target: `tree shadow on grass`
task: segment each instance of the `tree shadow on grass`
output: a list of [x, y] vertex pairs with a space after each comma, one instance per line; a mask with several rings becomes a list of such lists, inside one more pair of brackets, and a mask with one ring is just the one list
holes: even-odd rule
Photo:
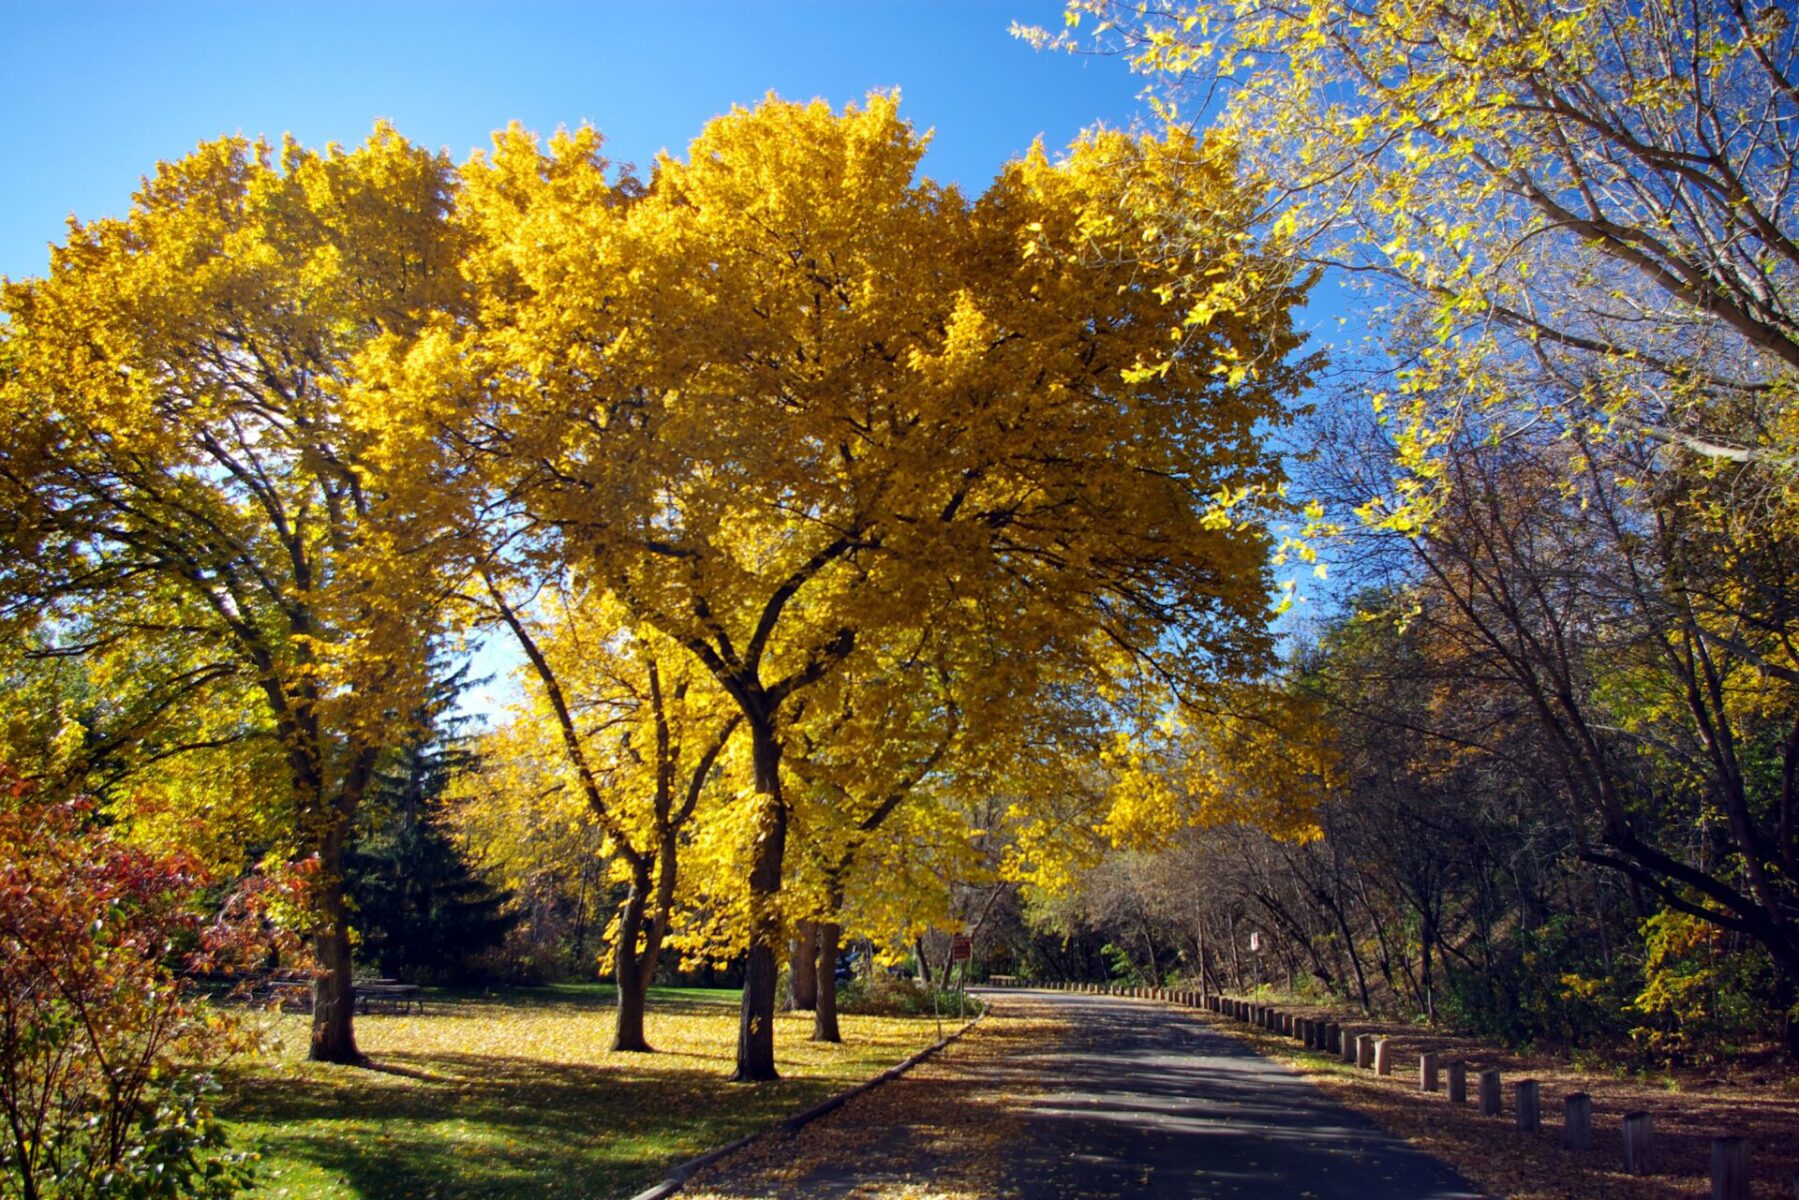
[[793, 1079], [752, 1087], [734, 1086], [718, 1075], [657, 1061], [670, 1056], [645, 1056], [622, 1066], [551, 1063], [532, 1058], [445, 1053], [380, 1055], [371, 1069], [343, 1068], [298, 1077], [249, 1072], [234, 1080], [228, 1118], [263, 1145], [273, 1158], [301, 1161], [342, 1180], [352, 1193], [373, 1200], [384, 1197], [476, 1198], [625, 1195], [659, 1177], [668, 1166], [755, 1131], [822, 1098], [839, 1086], [827, 1080]]

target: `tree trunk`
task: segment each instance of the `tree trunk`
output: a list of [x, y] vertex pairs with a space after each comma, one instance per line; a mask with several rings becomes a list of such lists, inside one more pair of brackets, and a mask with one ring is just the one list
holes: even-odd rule
[[838, 1020], [836, 966], [842, 927], [834, 922], [819, 922], [816, 927], [816, 1002], [813, 1041], [835, 1043], [842, 1041]]
[[790, 939], [788, 1008], [792, 1011], [813, 1011], [818, 1003], [819, 981], [818, 964], [818, 927], [813, 921], [798, 921], [795, 926], [795, 936]]
[[1244, 991], [1244, 974], [1240, 959], [1238, 944], [1238, 929], [1235, 914], [1228, 917], [1227, 937], [1228, 941], [1233, 990]]
[[1433, 961], [1433, 948], [1438, 936], [1434, 917], [1426, 915], [1421, 940], [1421, 968], [1423, 1003], [1423, 1008], [1426, 1018], [1433, 1023], [1436, 1019], [1435, 1000], [1435, 987]]
[[650, 889], [648, 869], [640, 865], [634, 871], [634, 879], [621, 919], [616, 958], [617, 1007], [614, 1038], [611, 1047], [612, 1051], [649, 1053], [654, 1051], [645, 1038], [644, 1024], [648, 987], [653, 966], [648, 956], [638, 951]]
[[1795, 985], [1793, 976], [1777, 966], [1775, 991], [1776, 1001], [1781, 1009], [1781, 1039], [1787, 1060], [1792, 1063], [1799, 1063], [1799, 1019], [1794, 1012], [1794, 997], [1799, 988]]
[[926, 988], [931, 988], [933, 984], [933, 977], [922, 935], [915, 937], [914, 949], [921, 981]]
[[320, 932], [313, 938], [318, 973], [314, 979], [312, 1025], [309, 1058], [314, 1061], [354, 1065], [364, 1061], [355, 1043], [353, 1024], [354, 1000], [353, 967], [340, 854], [330, 854], [319, 900]]
[[788, 815], [782, 795], [779, 774], [780, 748], [770, 721], [763, 719], [749, 722], [756, 789], [763, 801], [757, 824], [755, 854], [750, 876], [749, 945], [742, 996], [735, 1082], [757, 1082], [778, 1079], [774, 1058], [774, 1018], [777, 999], [778, 957], [782, 939], [782, 921], [779, 909]]
[[618, 995], [614, 1039], [610, 1049], [621, 1052], [653, 1053], [653, 1048], [647, 1042], [644, 1030], [650, 972], [644, 963], [631, 961], [632, 957], [620, 952], [616, 974]]

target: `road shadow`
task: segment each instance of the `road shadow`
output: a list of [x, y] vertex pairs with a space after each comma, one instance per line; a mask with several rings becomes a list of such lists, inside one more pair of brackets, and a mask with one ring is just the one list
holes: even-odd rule
[[1048, 1002], [1074, 1029], [1060, 1044], [1006, 1064], [1002, 1074], [1020, 1082], [1033, 1074], [1048, 1084], [1025, 1104], [1026, 1146], [1038, 1149], [1016, 1158], [1008, 1181], [1021, 1197], [1306, 1197], [1312, 1200], [1472, 1200], [1481, 1194], [1456, 1172], [1334, 1101], [1304, 1078], [1180, 1012], [1157, 1004], [1075, 994]]

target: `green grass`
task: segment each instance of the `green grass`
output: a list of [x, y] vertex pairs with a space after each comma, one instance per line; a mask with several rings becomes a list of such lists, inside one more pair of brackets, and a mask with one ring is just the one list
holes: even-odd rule
[[590, 1198], [627, 1197], [656, 1180], [671, 1165], [762, 1128], [898, 1061], [936, 1038], [933, 1020], [844, 1016], [842, 1046], [811, 1044], [809, 1014], [781, 1015], [776, 1030], [780, 1082], [746, 1086], [727, 1083], [735, 1051], [737, 993], [699, 989], [655, 989], [646, 1031], [656, 1055], [610, 1054], [612, 989], [596, 984], [494, 992], [438, 993], [424, 1015], [359, 1017], [358, 1043], [373, 1062], [368, 1069], [305, 1063], [306, 1017], [294, 1015], [264, 1017], [281, 1048], [229, 1075], [225, 1113], [239, 1143], [254, 1146], [264, 1156], [256, 1196], [440, 1200], [562, 1196]]

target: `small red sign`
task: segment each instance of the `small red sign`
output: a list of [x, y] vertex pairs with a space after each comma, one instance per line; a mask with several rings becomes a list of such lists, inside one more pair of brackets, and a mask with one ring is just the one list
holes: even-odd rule
[[959, 934], [953, 936], [951, 958], [953, 962], [965, 962], [970, 960], [972, 955], [972, 947], [970, 937]]

